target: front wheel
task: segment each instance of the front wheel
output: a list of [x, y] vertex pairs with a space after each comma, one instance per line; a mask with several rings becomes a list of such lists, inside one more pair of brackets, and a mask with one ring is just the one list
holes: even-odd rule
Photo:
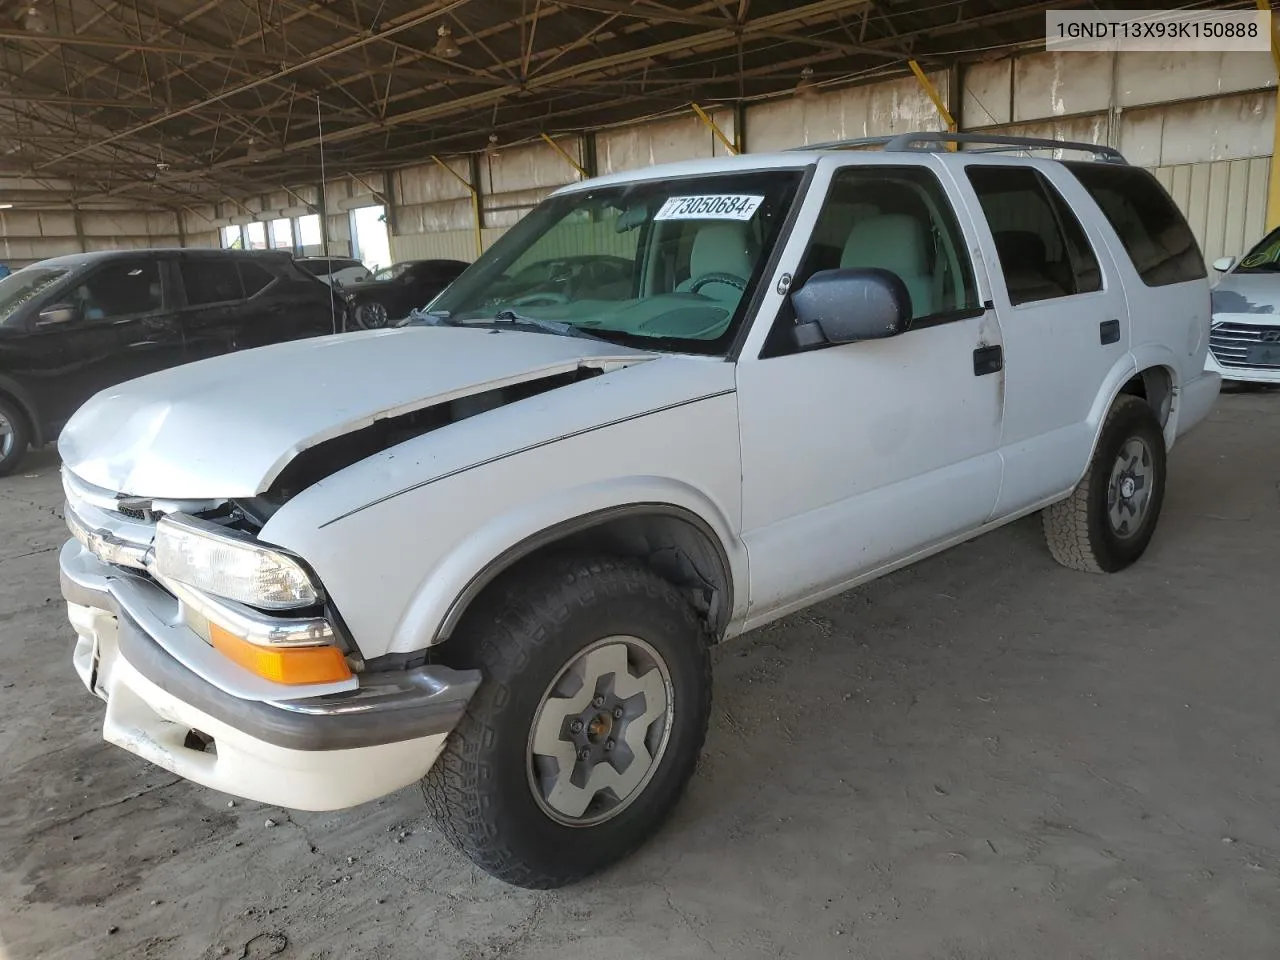
[[691, 777], [706, 733], [710, 706], [710, 660], [705, 628], [678, 589], [637, 562], [599, 558], [552, 561], [507, 580], [494, 604], [472, 618], [446, 645], [449, 665], [480, 668], [485, 679], [423, 785], [424, 796], [443, 834], [485, 872], [516, 886], [545, 889], [572, 883], [626, 857], [665, 821]]
[[25, 456], [30, 440], [30, 435], [26, 418], [21, 409], [6, 399], [0, 397], [0, 477], [8, 475], [14, 471]]
[[1150, 406], [1140, 397], [1121, 395], [1108, 413], [1087, 472], [1071, 496], [1043, 510], [1043, 529], [1052, 557], [1066, 567], [1087, 572], [1111, 573], [1131, 565], [1144, 553], [1155, 530], [1164, 497], [1166, 466], [1166, 447], [1161, 426]]
[[358, 304], [354, 311], [354, 317], [358, 326], [363, 329], [380, 329], [387, 326], [389, 318], [388, 311], [384, 305], [375, 301]]

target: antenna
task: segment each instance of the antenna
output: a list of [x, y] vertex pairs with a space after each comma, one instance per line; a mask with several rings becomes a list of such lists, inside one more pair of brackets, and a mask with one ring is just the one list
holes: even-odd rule
[[[327, 219], [327, 204], [325, 200], [326, 179], [325, 170], [323, 127], [322, 120], [320, 96], [317, 92], [316, 99], [321, 181], [320, 186], [320, 223], [323, 252], [327, 263], [328, 253], [327, 234], [328, 230]], [[326, 285], [330, 288], [331, 330], [333, 334], [337, 333], [335, 291], [333, 285], [336, 281], [330, 273], [330, 282]], [[344, 333], [345, 331], [345, 316], [344, 318]]]

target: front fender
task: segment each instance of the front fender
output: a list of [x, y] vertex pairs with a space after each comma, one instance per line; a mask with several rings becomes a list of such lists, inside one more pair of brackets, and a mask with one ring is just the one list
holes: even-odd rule
[[617, 478], [564, 490], [529, 502], [492, 518], [427, 571], [394, 631], [390, 649], [395, 652], [413, 651], [446, 640], [469, 602], [501, 569], [542, 545], [625, 512], [660, 512], [689, 518], [713, 537], [727, 566], [733, 606], [730, 619], [735, 621], [745, 614], [748, 578], [746, 553], [727, 516], [711, 498], [690, 484], [662, 477], [640, 476]]
[[[531, 438], [537, 426], [592, 415], [624, 395], [598, 378], [599, 391], [551, 392], [523, 409], [538, 414], [536, 423], [516, 404], [472, 418], [462, 430], [445, 429], [413, 440], [340, 471], [287, 502], [264, 526], [261, 539], [298, 553], [316, 572], [364, 657], [419, 651], [448, 633], [444, 625], [454, 603], [493, 561], [528, 539], [561, 524], [607, 509], [653, 502], [694, 515], [718, 538], [732, 578], [734, 608], [745, 606], [747, 595], [746, 557], [737, 535], [741, 506], [741, 473], [735, 393], [722, 392], [580, 430], [550, 442], [529, 443], [521, 450], [484, 457], [488, 449], [502, 450], [517, 433]], [[452, 466], [464, 456], [483, 458], [472, 465]], [[702, 368], [717, 375], [723, 363]]]

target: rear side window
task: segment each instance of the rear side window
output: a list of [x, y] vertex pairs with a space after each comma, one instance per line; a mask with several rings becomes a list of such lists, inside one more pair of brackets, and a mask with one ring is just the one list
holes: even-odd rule
[[184, 260], [179, 266], [188, 304], [195, 305], [224, 302], [241, 299], [243, 295], [239, 273], [234, 262], [227, 259], [202, 258], [194, 260]]
[[1160, 183], [1149, 172], [1139, 168], [1090, 162], [1065, 162], [1064, 166], [1072, 172], [1090, 194], [1114, 229], [1141, 279], [1149, 286], [1161, 286], [1205, 278], [1207, 274], [1202, 253], [1186, 220]]
[[275, 278], [272, 274], [259, 264], [251, 262], [243, 261], [238, 264], [240, 276], [243, 286], [245, 297], [252, 297], [268, 286]]
[[1077, 218], [1055, 189], [1036, 170], [1026, 167], [970, 165], [965, 169], [991, 229], [1011, 303], [1021, 304], [1101, 290], [1101, 277], [1096, 256]]

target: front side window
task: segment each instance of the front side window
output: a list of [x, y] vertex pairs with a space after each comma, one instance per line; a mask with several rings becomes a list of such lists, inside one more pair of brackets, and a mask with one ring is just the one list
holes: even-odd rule
[[835, 173], [804, 258], [792, 285], [798, 289], [813, 273], [826, 269], [877, 268], [888, 270], [902, 279], [910, 296], [913, 322], [979, 307], [972, 267], [952, 208], [935, 174], [922, 167], [852, 166]]
[[110, 263], [90, 273], [83, 282], [71, 289], [66, 300], [77, 308], [81, 318], [88, 321], [113, 319], [156, 312], [163, 307], [158, 263], [154, 260], [131, 260]]
[[1071, 161], [1063, 163], [1085, 187], [1115, 231], [1141, 279], [1147, 286], [1160, 286], [1202, 279], [1208, 276], [1202, 253], [1187, 221], [1164, 189], [1151, 173], [1140, 168], [1103, 163]]
[[638, 182], [571, 193], [547, 199], [492, 246], [433, 303], [431, 313], [454, 323], [553, 321], [604, 339], [647, 348], [719, 354], [728, 348], [797, 193], [801, 170], [777, 170]]
[[186, 259], [181, 263], [180, 271], [188, 305], [192, 306], [237, 300], [243, 297], [240, 278], [234, 261], [226, 259]]
[[29, 266], [8, 275], [0, 279], [0, 324], [16, 313], [27, 303], [64, 277], [68, 271], [63, 268]]
[[1077, 218], [1054, 188], [1032, 167], [969, 165], [965, 172], [977, 195], [994, 240], [1000, 267], [1013, 305], [1101, 290], [1101, 275], [1095, 255]]

